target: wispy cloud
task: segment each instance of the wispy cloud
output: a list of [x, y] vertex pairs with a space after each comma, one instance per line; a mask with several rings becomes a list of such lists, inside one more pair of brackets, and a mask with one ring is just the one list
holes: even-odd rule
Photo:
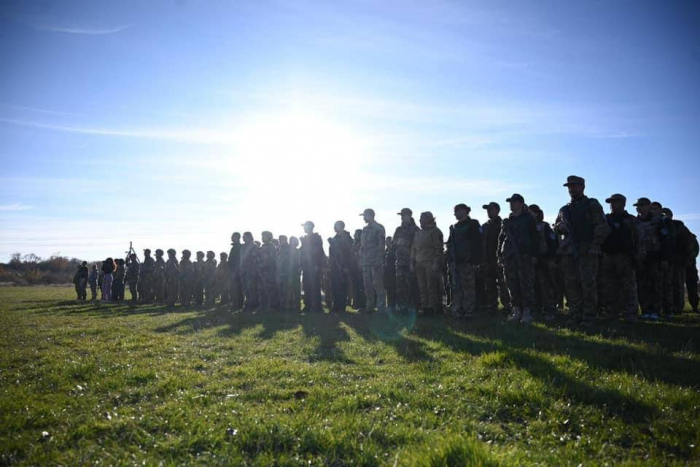
[[117, 33], [126, 29], [130, 26], [128, 25], [120, 25], [115, 27], [103, 28], [66, 27], [51, 26], [30, 25], [32, 28], [37, 30], [44, 31], [62, 33], [71, 34], [94, 35], [105, 35]]
[[0, 211], [21, 211], [25, 210], [32, 209], [32, 206], [16, 203], [12, 204], [0, 205]]

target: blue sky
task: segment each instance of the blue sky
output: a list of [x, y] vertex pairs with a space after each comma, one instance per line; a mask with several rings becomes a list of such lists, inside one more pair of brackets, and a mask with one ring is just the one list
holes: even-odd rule
[[358, 212], [372, 206], [389, 233], [397, 226], [400, 207], [432, 211], [446, 234], [453, 204], [467, 202], [475, 219], [486, 220], [481, 205], [496, 199], [507, 212], [505, 198], [515, 191], [542, 207], [550, 220], [569, 197], [561, 184], [570, 173], [587, 178], [587, 193], [601, 200], [618, 191], [633, 199], [644, 195], [672, 208], [695, 232], [700, 231], [700, 209], [696, 207], [700, 138], [700, 2], [589, 1], [359, 2], [264, 1], [238, 2], [220, 1], [85, 2], [81, 1], [4, 1], [0, 8], [0, 261], [16, 251], [47, 256], [55, 253], [91, 259], [122, 253], [130, 240], [138, 247], [226, 251], [233, 230], [301, 235], [301, 223], [311, 218], [324, 238], [331, 234], [334, 220], [344, 219], [350, 230], [363, 227]]

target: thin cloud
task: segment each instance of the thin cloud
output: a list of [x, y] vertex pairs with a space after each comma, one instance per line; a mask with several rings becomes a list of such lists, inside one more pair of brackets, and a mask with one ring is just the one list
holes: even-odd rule
[[105, 35], [117, 33], [127, 29], [130, 25], [122, 25], [110, 28], [91, 28], [69, 27], [43, 26], [31, 25], [32, 29], [43, 31], [72, 34], [93, 35]]
[[0, 211], [20, 211], [32, 209], [32, 206], [21, 204], [15, 203], [17, 204], [12, 204], [0, 205]]

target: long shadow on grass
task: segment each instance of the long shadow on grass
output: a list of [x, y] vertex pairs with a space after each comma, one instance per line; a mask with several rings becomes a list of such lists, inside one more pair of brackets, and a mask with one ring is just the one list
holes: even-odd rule
[[368, 316], [351, 313], [326, 313], [262, 312], [232, 312], [221, 309], [212, 309], [167, 325], [157, 328], [155, 332], [189, 333], [212, 327], [221, 327], [217, 335], [224, 337], [231, 337], [239, 335], [248, 329], [262, 327], [256, 337], [264, 339], [272, 339], [279, 333], [300, 327], [306, 338], [318, 338], [318, 344], [308, 357], [312, 361], [327, 361], [349, 363], [354, 363], [342, 350], [338, 343], [351, 340], [347, 328], [351, 329], [363, 339], [369, 342], [383, 342], [392, 347], [400, 357], [409, 362], [420, 361], [431, 361], [432, 357], [426, 350], [424, 344], [412, 337], [401, 334], [401, 329], [394, 329], [389, 339], [376, 332], [377, 323], [381, 323], [383, 317], [379, 315]]
[[629, 422], [641, 422], [650, 420], [657, 412], [656, 408], [609, 388], [599, 388], [571, 376], [562, 371], [553, 363], [528, 351], [533, 350], [532, 341], [529, 346], [503, 339], [505, 332], [499, 330], [491, 324], [482, 324], [484, 329], [491, 329], [492, 332], [464, 333], [463, 325], [454, 328], [444, 322], [432, 322], [427, 325], [417, 327], [415, 333], [427, 339], [436, 340], [455, 351], [468, 353], [477, 356], [496, 351], [504, 352], [506, 360], [511, 362], [519, 368], [528, 372], [531, 376], [540, 380], [548, 387], [554, 388], [555, 392], [578, 403], [591, 406]]
[[[478, 338], [499, 341], [511, 348], [524, 350], [533, 349], [555, 355], [563, 355], [586, 362], [591, 367], [611, 371], [622, 372], [642, 377], [650, 381], [659, 381], [674, 385], [680, 385], [697, 387], [700, 383], [700, 378], [697, 373], [697, 361], [673, 355], [672, 352], [683, 350], [691, 352], [693, 342], [697, 342], [700, 337], [700, 329], [693, 326], [680, 326], [670, 323], [657, 323], [653, 325], [642, 323], [631, 325], [624, 323], [609, 323], [587, 333], [571, 332], [566, 329], [543, 326], [523, 326], [495, 323], [492, 319], [490, 323], [478, 322], [473, 325], [455, 325], [453, 329], [465, 332]], [[647, 348], [638, 348], [636, 344], [645, 345]]]

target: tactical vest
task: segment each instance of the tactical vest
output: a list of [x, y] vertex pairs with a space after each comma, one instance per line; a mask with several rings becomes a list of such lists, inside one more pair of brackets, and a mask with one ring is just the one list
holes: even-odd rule
[[601, 247], [603, 253], [608, 254], [621, 254], [632, 255], [634, 251], [634, 236], [632, 228], [632, 220], [630, 215], [626, 213], [620, 214], [606, 214], [606, 219], [610, 229], [610, 233]]
[[593, 226], [590, 221], [588, 211], [591, 198], [585, 198], [580, 201], [571, 203], [567, 206], [569, 213], [569, 219], [575, 243], [578, 244], [588, 244], [592, 243], [594, 236]]

